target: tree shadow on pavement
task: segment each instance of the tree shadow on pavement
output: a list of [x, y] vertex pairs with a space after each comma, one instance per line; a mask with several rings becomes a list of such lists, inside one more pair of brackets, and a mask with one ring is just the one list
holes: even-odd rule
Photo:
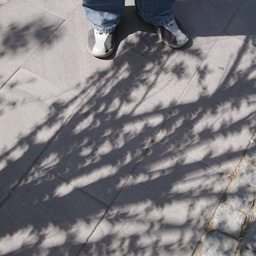
[[[0, 72], [0, 88], [4, 85], [7, 80], [11, 77], [24, 62], [39, 46], [46, 49], [52, 47], [54, 43], [58, 41], [63, 37], [64, 33], [63, 29], [57, 27], [61, 24], [60, 20], [47, 19], [45, 16], [40, 16], [36, 18], [26, 18], [24, 22], [13, 21], [4, 26], [1, 23], [0, 28], [0, 32], [1, 36], [0, 41], [0, 63], [2, 67]], [[1, 11], [9, 11], [4, 9]], [[9, 21], [5, 21], [6, 23]]]
[[[156, 37], [141, 32], [137, 37], [140, 43], [128, 41], [121, 44], [122, 53], [114, 59], [109, 68], [99, 70], [75, 87], [82, 88], [79, 94], [65, 101], [55, 100], [51, 103], [46, 120], [37, 125], [14, 146], [2, 153], [0, 163], [3, 167], [0, 173], [4, 186], [2, 199], [0, 205], [0, 255], [88, 255], [191, 255], [224, 191], [229, 180], [226, 175], [234, 172], [227, 163], [241, 159], [244, 149], [235, 140], [243, 130], [252, 134], [255, 127], [256, 66], [254, 49], [250, 48], [249, 38], [243, 42], [223, 70], [217, 67], [217, 72], [210, 63], [201, 65], [198, 74], [189, 88], [191, 73], [185, 59], [190, 55], [196, 72], [198, 63], [203, 61], [204, 56], [198, 48], [188, 49], [184, 53], [172, 51], [168, 48], [156, 43]], [[37, 138], [46, 136], [56, 123], [63, 122], [66, 111], [80, 98], [84, 98], [74, 114], [62, 125], [48, 143], [40, 143]], [[0, 97], [1, 114], [9, 107], [18, 108], [27, 102], [22, 101], [14, 103]], [[28, 162], [26, 169], [21, 175], [14, 175], [23, 162]], [[18, 80], [16, 85], [9, 88], [14, 90], [19, 84]], [[38, 152], [38, 148], [42, 148], [39, 155], [33, 152]]]

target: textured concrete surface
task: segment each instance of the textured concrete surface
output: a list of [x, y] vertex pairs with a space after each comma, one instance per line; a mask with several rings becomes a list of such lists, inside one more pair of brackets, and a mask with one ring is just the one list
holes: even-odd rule
[[237, 182], [233, 182], [228, 194], [225, 202], [229, 205], [230, 205], [236, 208], [241, 209], [244, 213], [249, 212], [254, 202], [255, 196], [254, 198], [255, 192], [255, 190], [251, 187], [242, 185]]
[[245, 215], [228, 206], [224, 204], [221, 204], [218, 208], [215, 214], [213, 221], [213, 228], [220, 231], [227, 233], [237, 238], [239, 238], [241, 232], [241, 228], [243, 225], [245, 221]]
[[105, 60], [96, 59], [86, 51], [86, 34], [90, 25], [87, 21], [80, 1], [9, 0], [0, 2], [0, 224], [0, 255], [68, 255], [72, 256], [95, 255], [153, 255], [196, 256], [215, 255], [246, 256], [256, 255], [255, 238], [256, 140], [254, 135], [256, 124], [256, 77], [255, 24], [256, 8], [253, 0], [221, 0], [177, 1], [174, 14], [179, 17], [191, 38], [187, 46], [179, 50], [173, 50], [161, 43], [151, 25], [145, 23], [137, 15], [133, 0], [126, 1], [126, 9], [116, 33], [116, 49], [113, 55]]
[[224, 255], [231, 256], [235, 255], [236, 250], [238, 246], [238, 242], [234, 239], [227, 236], [218, 232], [219, 231], [214, 231], [202, 238], [203, 245], [202, 256]]
[[248, 152], [247, 151], [246, 157], [247, 159], [255, 163], [256, 163], [256, 140], [255, 135], [250, 141]]
[[[1, 35], [0, 42], [0, 64], [1, 68], [0, 75], [0, 87], [2, 87], [7, 80], [13, 75], [33, 52], [51, 35], [53, 36], [43, 45], [46, 49], [52, 45], [53, 41], [61, 38], [60, 31], [61, 30], [55, 31], [63, 21], [63, 20], [46, 12], [36, 8], [34, 8], [24, 1], [12, 0], [5, 4], [1, 8], [1, 24], [0, 31]], [[57, 32], [52, 35], [53, 31]]]
[[250, 226], [247, 233], [246, 234], [243, 241], [243, 245], [244, 245], [250, 249], [255, 251], [256, 249], [256, 218], [253, 218], [250, 224]]
[[[256, 240], [255, 233], [256, 235], [255, 214], [255, 200], [256, 202], [255, 194], [256, 182], [255, 180], [256, 166], [249, 162], [252, 156], [252, 146], [255, 135], [251, 139], [248, 149], [238, 167], [234, 177], [227, 190], [226, 190], [224, 203], [221, 203], [217, 209], [207, 229], [218, 230], [211, 233], [218, 234], [215, 232], [219, 231], [226, 234], [226, 238], [216, 240], [216, 245], [219, 249], [219, 255], [226, 255], [226, 246], [224, 249], [223, 244], [229, 239], [234, 238], [239, 245], [237, 252], [233, 252], [229, 255], [242, 255], [240, 256], [249, 255], [255, 255], [256, 247]], [[215, 255], [213, 254], [207, 254], [208, 253], [209, 243], [204, 239], [210, 235], [206, 234], [201, 240], [201, 242], [198, 246], [194, 256], [203, 255], [205, 254], [200, 254], [202, 249], [208, 252], [204, 255]], [[213, 252], [209, 249], [209, 253]]]
[[256, 252], [251, 251], [246, 249], [244, 249], [240, 255], [243, 256], [255, 256], [256, 254]]

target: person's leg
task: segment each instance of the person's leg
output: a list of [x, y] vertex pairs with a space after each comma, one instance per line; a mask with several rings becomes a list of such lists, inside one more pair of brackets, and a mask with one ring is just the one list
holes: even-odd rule
[[93, 28], [88, 31], [88, 35], [87, 46], [89, 52], [96, 57], [104, 58], [108, 56], [113, 52], [115, 44], [114, 37], [114, 31], [116, 27], [119, 23], [124, 9], [124, 0], [81, 0], [86, 14], [87, 19], [91, 22]]
[[171, 47], [175, 48], [179, 48], [185, 45], [188, 41], [188, 37], [182, 26], [178, 20], [174, 16], [173, 12], [175, 0], [136, 0], [136, 5], [137, 11], [140, 17], [147, 22], [154, 26], [159, 37], [164, 43]]
[[110, 33], [113, 32], [116, 27], [119, 23], [124, 9], [124, 0], [82, 0], [82, 4], [84, 8], [86, 15], [87, 19], [91, 22], [94, 28], [98, 31], [106, 33]]
[[175, 0], [136, 0], [136, 3], [137, 11], [140, 17], [147, 22], [153, 25], [157, 26], [161, 26], [169, 24], [173, 19], [173, 10], [175, 2]]

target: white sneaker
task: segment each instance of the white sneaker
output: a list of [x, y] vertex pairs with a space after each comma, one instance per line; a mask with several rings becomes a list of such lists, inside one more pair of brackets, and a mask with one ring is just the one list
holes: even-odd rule
[[178, 48], [182, 47], [187, 43], [189, 39], [186, 33], [178, 19], [173, 19], [173, 21], [169, 24], [165, 26], [154, 26], [159, 37], [165, 44], [173, 48]]
[[88, 31], [87, 46], [89, 52], [94, 56], [100, 58], [105, 58], [109, 56], [114, 50], [115, 44], [114, 37], [114, 33], [107, 33], [99, 32], [93, 28]]

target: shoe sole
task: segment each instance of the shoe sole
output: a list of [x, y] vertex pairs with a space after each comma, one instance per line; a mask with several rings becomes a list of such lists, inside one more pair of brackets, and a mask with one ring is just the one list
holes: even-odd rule
[[95, 54], [89, 50], [89, 48], [87, 44], [86, 45], [88, 52], [95, 57], [100, 58], [106, 58], [112, 54], [115, 48], [115, 43], [114, 41], [113, 47], [108, 53], [104, 54]]

